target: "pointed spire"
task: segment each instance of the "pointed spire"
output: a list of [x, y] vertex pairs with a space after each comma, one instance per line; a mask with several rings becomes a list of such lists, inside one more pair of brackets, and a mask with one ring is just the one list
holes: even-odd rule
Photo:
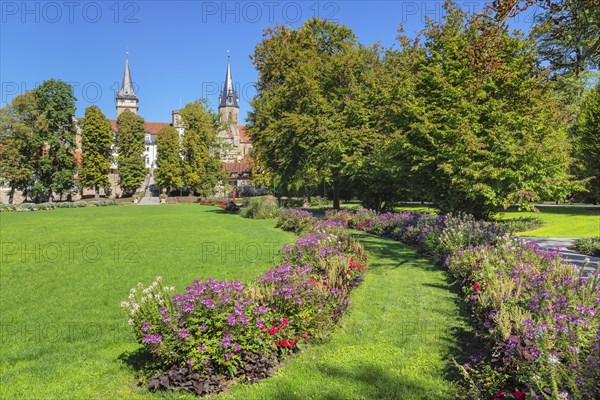
[[226, 107], [239, 107], [238, 103], [239, 99], [235, 90], [233, 82], [231, 75], [230, 60], [229, 49], [228, 52], [228, 58], [226, 76], [222, 92], [219, 98], [219, 108]]
[[128, 59], [128, 50], [126, 53], [126, 61], [124, 73], [121, 87], [119, 91], [116, 96], [118, 98], [137, 98], [135, 94], [133, 83], [131, 77], [130, 69]]

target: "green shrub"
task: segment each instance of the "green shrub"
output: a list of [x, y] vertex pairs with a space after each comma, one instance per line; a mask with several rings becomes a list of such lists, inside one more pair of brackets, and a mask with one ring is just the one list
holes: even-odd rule
[[62, 202], [32, 203], [24, 203], [15, 206], [5, 205], [0, 205], [0, 212], [24, 212], [46, 210], [53, 210], [57, 208], [66, 208], [85, 207], [104, 206], [115, 205], [114, 201], [106, 199], [104, 200], [69, 202]]
[[290, 231], [299, 234], [312, 229], [316, 221], [311, 212], [292, 208], [285, 208], [280, 211], [276, 227], [280, 228], [286, 231]]
[[520, 218], [508, 219], [495, 219], [494, 222], [504, 225], [508, 226], [508, 231], [512, 233], [517, 232], [522, 232], [537, 229], [543, 226], [543, 220], [539, 217], [518, 217]]
[[310, 198], [310, 205], [313, 206], [325, 206], [330, 204], [331, 203], [330, 200], [324, 197], [319, 196], [315, 196]]
[[569, 249], [587, 255], [591, 256], [600, 257], [600, 236], [595, 236], [597, 237], [585, 238], [577, 239]]
[[279, 208], [277, 204], [277, 200], [272, 196], [263, 196], [259, 197], [255, 197], [244, 199], [243, 207], [240, 214], [245, 218], [256, 219], [263, 219], [274, 218], [278, 215]]

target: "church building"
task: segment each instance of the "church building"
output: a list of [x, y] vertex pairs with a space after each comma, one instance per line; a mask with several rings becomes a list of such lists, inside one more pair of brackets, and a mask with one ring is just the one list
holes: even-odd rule
[[[218, 109], [220, 116], [220, 120], [226, 127], [218, 133], [218, 137], [227, 144], [226, 149], [220, 153], [220, 157], [223, 162], [223, 169], [228, 175], [228, 183], [232, 186], [243, 186], [247, 185], [251, 169], [246, 160], [252, 148], [252, 143], [246, 132], [245, 126], [239, 124], [239, 99], [232, 78], [230, 60], [228, 55], [227, 67], [223, 88], [219, 97]], [[185, 128], [179, 110], [173, 110], [171, 114], [171, 122], [144, 122], [145, 130], [145, 149], [144, 154], [145, 166], [150, 170], [158, 167], [156, 163], [158, 153], [156, 142], [158, 131], [165, 126], [171, 126], [177, 129], [180, 135], [185, 135]], [[121, 86], [115, 97], [117, 118], [125, 109], [137, 114], [139, 109], [139, 99], [136, 94], [129, 63], [127, 55]], [[114, 194], [121, 193], [116, 186], [118, 170], [118, 165], [114, 163], [111, 167], [111, 174], [110, 179]], [[112, 130], [117, 133], [116, 119], [109, 119]], [[80, 138], [78, 137], [78, 153], [81, 153]], [[78, 136], [80, 135], [80, 124], [78, 124]], [[79, 123], [83, 118], [76, 118]]]

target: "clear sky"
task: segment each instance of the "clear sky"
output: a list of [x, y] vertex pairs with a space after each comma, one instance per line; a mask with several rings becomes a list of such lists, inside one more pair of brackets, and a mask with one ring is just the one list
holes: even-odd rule
[[[32, 89], [44, 80], [53, 78], [72, 83], [77, 100], [77, 116], [82, 116], [86, 107], [97, 104], [109, 118], [115, 118], [114, 95], [122, 79], [126, 50], [129, 54], [132, 77], [139, 97], [139, 113], [148, 121], [170, 121], [172, 110], [203, 96], [216, 111], [219, 90], [225, 77], [228, 49], [231, 54], [232, 73], [240, 98], [240, 116], [243, 123], [255, 91], [253, 85], [257, 75], [249, 57], [262, 37], [264, 29], [279, 24], [298, 26], [313, 16], [324, 17], [346, 25], [354, 31], [363, 45], [378, 42], [387, 47], [394, 46], [398, 25], [403, 24], [408, 35], [413, 37], [422, 27], [426, 16], [440, 20], [442, 0], [414, 1], [199, 1], [11, 1], [1, 0], [0, 5], [0, 57], [1, 107], [12, 100], [14, 95]], [[486, 1], [459, 1], [463, 9], [480, 11]], [[516, 24], [522, 29], [529, 28], [534, 10], [528, 10]]]

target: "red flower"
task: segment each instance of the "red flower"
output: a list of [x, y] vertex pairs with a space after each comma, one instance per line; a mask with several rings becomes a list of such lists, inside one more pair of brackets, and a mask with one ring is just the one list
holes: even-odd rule
[[493, 399], [494, 400], [501, 400], [499, 399], [503, 398], [506, 393], [506, 391], [504, 390], [500, 390], [495, 396]]
[[306, 340], [308, 337], [307, 332], [304, 332], [303, 335]]
[[526, 393], [521, 391], [515, 390], [514, 395], [515, 400], [526, 400]]
[[284, 318], [283, 321], [282, 326], [286, 326], [288, 323], [288, 318]]
[[278, 341], [275, 343], [277, 347], [281, 346], [281, 342], [279, 341]]
[[477, 283], [476, 284], [475, 282], [474, 287], [476, 291], [480, 290], [481, 286]]
[[275, 327], [271, 327], [273, 328], [270, 328], [269, 333], [272, 335], [276, 333], [277, 331]]
[[291, 339], [288, 341], [289, 345], [288, 347], [291, 348], [295, 347], [294, 346], [294, 341]]
[[299, 342], [301, 339], [299, 336], [296, 336], [296, 342]]
[[281, 340], [281, 345], [284, 347], [288, 347], [288, 343], [287, 340], [283, 340], [282, 342]]

